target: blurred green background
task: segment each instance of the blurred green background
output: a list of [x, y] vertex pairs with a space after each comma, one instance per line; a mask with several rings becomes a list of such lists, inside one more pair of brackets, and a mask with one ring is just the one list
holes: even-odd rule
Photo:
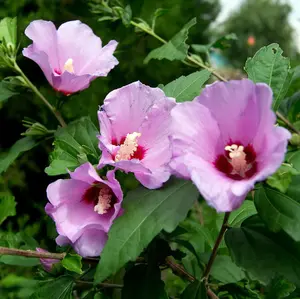
[[[119, 45], [115, 54], [120, 64], [105, 78], [99, 78], [94, 81], [89, 89], [68, 98], [62, 109], [62, 113], [67, 121], [88, 115], [97, 123], [96, 111], [109, 91], [134, 81], [139, 80], [151, 86], [167, 83], [182, 75], [192, 73], [195, 69], [178, 62], [152, 60], [147, 66], [142, 62], [149, 52], [161, 44], [152, 37], [139, 32], [135, 32], [133, 27], [126, 28], [121, 22], [98, 22], [99, 15], [93, 14], [90, 9], [91, 1], [77, 0], [1, 0], [0, 5], [0, 18], [18, 16], [18, 34], [20, 45], [18, 62], [25, 73], [51, 103], [55, 103], [57, 95], [48, 84], [42, 72], [34, 62], [21, 56], [21, 49], [31, 43], [24, 34], [25, 27], [32, 21], [38, 19], [52, 20], [57, 26], [66, 21], [78, 19], [89, 25], [105, 44], [112, 39], [118, 40]], [[152, 15], [157, 8], [167, 8], [167, 13], [157, 20], [156, 32], [165, 39], [169, 39], [191, 19], [196, 16], [198, 23], [190, 31], [189, 44], [206, 44], [223, 35], [233, 32], [237, 34], [238, 39], [232, 43], [231, 47], [222, 52], [217, 51], [212, 53], [213, 64], [217, 67], [225, 62], [226, 68], [221, 70], [229, 77], [243, 76], [242, 68], [247, 57], [251, 56], [262, 46], [277, 42], [283, 48], [285, 56], [291, 57], [295, 66], [299, 60], [293, 31], [287, 20], [292, 8], [280, 1], [264, 0], [245, 0], [243, 5], [223, 23], [217, 25], [213, 24], [222, 9], [219, 0], [132, 0], [125, 3], [130, 4], [134, 17], [139, 17], [150, 22]], [[56, 178], [47, 177], [43, 170], [48, 164], [48, 155], [51, 150], [52, 140], [48, 140], [19, 158], [0, 179], [0, 192], [12, 194], [17, 198], [17, 217], [7, 219], [1, 229], [16, 233], [21, 230], [37, 240], [40, 246], [53, 251], [57, 250], [54, 239], [56, 235], [54, 225], [44, 212], [44, 207], [47, 201], [45, 191], [48, 184]], [[50, 129], [56, 129], [56, 120], [29, 90], [0, 104], [0, 152], [4, 153], [18, 140], [25, 129], [22, 125], [22, 119], [28, 117], [43, 124]], [[20, 274], [30, 277], [37, 274], [30, 268], [17, 268], [0, 265], [0, 298], [27, 298], [27, 293], [21, 287], [18, 292], [5, 281], [8, 274]], [[0, 79], [13, 75], [10, 70], [0, 68]]]

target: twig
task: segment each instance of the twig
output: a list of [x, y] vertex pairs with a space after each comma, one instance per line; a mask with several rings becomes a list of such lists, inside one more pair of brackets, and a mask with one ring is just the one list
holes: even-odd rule
[[[123, 285], [118, 284], [104, 283], [99, 283], [98, 286], [105, 288], [123, 288]], [[80, 280], [76, 280], [76, 283], [83, 284], [92, 285], [95, 283], [88, 281]]]
[[298, 130], [297, 129], [292, 123], [279, 112], [277, 111], [276, 113], [277, 117], [281, 119], [289, 128], [299, 135], [300, 135], [300, 131]]
[[174, 272], [180, 276], [190, 281], [190, 282], [194, 282], [195, 280], [195, 278], [189, 273], [180, 265], [175, 262], [171, 257], [167, 257], [165, 261], [166, 261], [166, 263], [172, 270]]
[[217, 251], [225, 233], [228, 228], [228, 221], [230, 214], [230, 212], [226, 212], [224, 216], [224, 218], [223, 223], [218, 236], [217, 238], [214, 246], [209, 260], [203, 275], [203, 279], [206, 283], [207, 284], [208, 279], [211, 269], [216, 257], [217, 253]]
[[[14, 248], [0, 247], [0, 256], [2, 255], [6, 255], [21, 256], [31, 258], [47, 258], [52, 259], [61, 260], [65, 257], [67, 253], [58, 253], [44, 252], [40, 252], [32, 250], [26, 250], [18, 249]], [[83, 258], [83, 261], [90, 263], [98, 263], [100, 259], [94, 258]]]
[[[165, 259], [167, 265], [171, 268], [174, 273], [181, 277], [186, 279], [192, 283], [193, 282], [197, 279], [194, 277], [184, 269], [184, 267], [176, 263], [173, 258], [169, 257], [167, 257], [166, 260]], [[207, 292], [208, 296], [212, 299], [218, 299], [218, 297], [208, 286], [207, 288]]]
[[39, 258], [45, 258], [61, 260], [66, 256], [66, 253], [58, 253], [44, 252], [40, 252], [32, 250], [26, 250], [11, 248], [4, 247], [0, 247], [0, 255], [11, 255], [28, 257]]
[[210, 298], [213, 299], [219, 299], [219, 298], [208, 286], [207, 291], [207, 293]]

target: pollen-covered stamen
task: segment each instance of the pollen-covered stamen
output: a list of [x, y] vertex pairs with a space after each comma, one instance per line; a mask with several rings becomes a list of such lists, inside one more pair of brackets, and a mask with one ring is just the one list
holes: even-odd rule
[[70, 58], [65, 62], [64, 67], [64, 71], [68, 71], [70, 73], [74, 73], [73, 60], [74, 59]]
[[101, 188], [99, 192], [98, 199], [98, 203], [95, 205], [94, 210], [96, 212], [101, 215], [107, 213], [110, 208], [112, 204], [112, 200], [113, 196], [112, 192], [110, 188], [106, 186], [101, 187]]
[[230, 145], [232, 146], [226, 146], [224, 150], [229, 151], [229, 155], [230, 159], [229, 161], [233, 168], [232, 174], [237, 174], [243, 177], [245, 176], [245, 172], [252, 166], [249, 166], [246, 160], [246, 154], [244, 151], [244, 146], [241, 145], [239, 146], [235, 144]]
[[137, 139], [141, 136], [141, 133], [135, 132], [132, 133], [127, 135], [123, 143], [120, 147], [115, 157], [115, 161], [128, 160], [130, 160], [136, 151], [137, 151], [138, 145]]

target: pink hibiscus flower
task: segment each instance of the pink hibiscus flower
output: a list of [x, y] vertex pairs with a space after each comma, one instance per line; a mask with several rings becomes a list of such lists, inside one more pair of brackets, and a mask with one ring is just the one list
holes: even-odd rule
[[118, 60], [112, 55], [117, 46], [117, 42], [113, 40], [103, 47], [101, 39], [94, 34], [91, 28], [79, 21], [70, 21], [63, 24], [56, 30], [55, 26], [51, 21], [37, 20], [30, 23], [30, 25], [26, 28], [25, 33], [33, 42], [31, 45], [23, 49], [23, 55], [35, 61], [40, 67], [44, 73], [48, 81], [54, 89], [68, 95], [79, 91], [88, 88], [91, 81], [100, 76], [106, 76], [113, 67], [118, 64]]
[[77, 168], [75, 171], [70, 173], [71, 179], [60, 179], [49, 185], [47, 189], [47, 194], [49, 201], [45, 208], [47, 214], [50, 215], [56, 224], [57, 231], [59, 235], [56, 240], [58, 245], [62, 246], [70, 243], [81, 256], [99, 256], [107, 239], [107, 233], [116, 217], [120, 216], [122, 212], [121, 203], [123, 199], [123, 194], [119, 183], [115, 178], [114, 171], [107, 172], [107, 180], [101, 179], [94, 168], [90, 163], [85, 163]]
[[166, 97], [162, 90], [158, 88], [152, 88], [139, 82], [135, 82], [109, 93], [105, 99], [103, 105], [98, 113], [100, 125], [99, 147], [103, 151], [99, 165], [100, 168], [108, 164], [114, 166], [127, 172], [133, 172], [136, 178], [146, 187], [152, 189], [158, 188], [170, 178], [170, 170], [168, 164], [171, 158], [172, 152], [169, 138], [171, 121], [170, 112], [176, 103], [174, 99]]
[[274, 113], [271, 109], [272, 97], [272, 91], [270, 87], [263, 83], [254, 84], [251, 80], [246, 79], [240, 81], [218, 82], [208, 86], [202, 91], [201, 95], [192, 101], [180, 104], [172, 110], [172, 121], [173, 159], [170, 165], [176, 174], [192, 180], [208, 203], [220, 212], [230, 211], [239, 207], [256, 182], [263, 180], [275, 172], [284, 160], [288, 140], [291, 135], [286, 129], [275, 126], [276, 118]]

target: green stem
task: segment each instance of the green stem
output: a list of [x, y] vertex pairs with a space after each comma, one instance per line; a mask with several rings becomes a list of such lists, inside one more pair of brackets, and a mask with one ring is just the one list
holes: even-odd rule
[[226, 212], [224, 216], [224, 218], [223, 223], [218, 236], [217, 238], [214, 246], [209, 260], [203, 275], [203, 280], [207, 283], [211, 269], [216, 257], [218, 249], [225, 233], [228, 228], [228, 221], [230, 214], [230, 212]]
[[226, 81], [228, 80], [225, 78], [213, 69], [200, 62], [196, 60], [195, 60], [189, 53], [186, 59], [191, 62], [192, 62], [200, 67], [205, 69], [211, 72], [215, 77], [221, 81], [227, 82]]
[[[181, 61], [185, 64], [189, 65], [189, 62], [191, 62], [196, 65], [202, 68], [206, 69], [212, 73], [215, 77], [222, 81], [227, 81], [226, 79], [214, 70], [213, 69], [198, 61], [193, 58], [191, 54], [188, 53], [186, 60]], [[148, 29], [144, 27], [133, 21], [129, 22], [134, 26], [140, 29], [145, 32], [154, 37], [158, 40], [164, 44], [165, 44], [168, 42], [162, 38], [158, 35], [150, 28]]]
[[141, 26], [137, 23], [133, 21], [132, 21], [129, 23], [136, 27], [140, 29], [145, 32], [154, 37], [160, 41], [165, 44], [168, 42], [159, 36], [150, 28], [150, 30], [148, 30], [142, 26]]
[[67, 125], [64, 120], [59, 111], [48, 102], [47, 100], [35, 86], [28, 78], [23, 72], [17, 64], [15, 61], [14, 66], [14, 68], [22, 77], [26, 83], [29, 88], [35, 93], [50, 110], [56, 118], [62, 127], [66, 127]]

